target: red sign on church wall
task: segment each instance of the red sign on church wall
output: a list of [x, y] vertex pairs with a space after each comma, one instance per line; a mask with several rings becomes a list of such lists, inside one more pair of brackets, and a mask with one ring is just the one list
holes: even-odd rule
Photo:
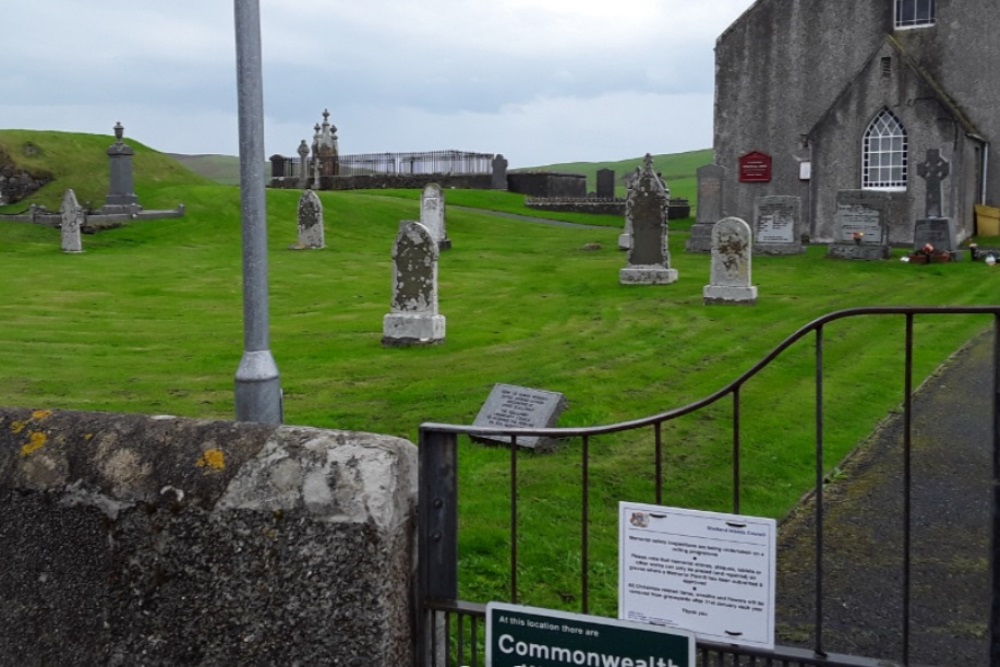
[[772, 160], [771, 156], [757, 151], [753, 151], [744, 155], [739, 158], [739, 178], [740, 182], [754, 183], [766, 183], [771, 181], [772, 175]]

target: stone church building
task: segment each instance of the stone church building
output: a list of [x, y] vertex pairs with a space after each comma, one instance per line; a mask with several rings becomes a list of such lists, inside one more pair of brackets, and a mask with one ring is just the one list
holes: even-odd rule
[[1000, 125], [1000, 2], [993, 0], [758, 0], [717, 39], [714, 144], [716, 163], [725, 168], [723, 213], [752, 220], [755, 198], [772, 194], [800, 197], [805, 228], [816, 243], [840, 240], [833, 223], [838, 191], [876, 191], [886, 196], [889, 242], [900, 245], [912, 243], [914, 220], [926, 217], [924, 163], [929, 149], [936, 149], [949, 164], [941, 195], [941, 216], [954, 220], [958, 241], [974, 234], [974, 204], [1000, 205], [1000, 164], [997, 153]]

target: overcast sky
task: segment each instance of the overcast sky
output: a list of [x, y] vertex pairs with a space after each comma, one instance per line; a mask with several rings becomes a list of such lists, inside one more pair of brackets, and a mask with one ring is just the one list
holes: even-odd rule
[[[293, 155], [301, 139], [309, 141], [325, 107], [329, 109], [344, 153], [451, 149], [504, 154], [513, 168], [572, 161], [603, 161], [708, 148], [712, 142], [713, 50], [716, 37], [754, 0], [260, 0], [264, 74], [265, 152]], [[119, 120], [130, 136], [162, 152], [238, 154], [234, 13], [232, 0], [46, 0], [42, 2], [7, 2], [3, 8], [4, 37], [0, 42], [0, 127], [108, 134]]]

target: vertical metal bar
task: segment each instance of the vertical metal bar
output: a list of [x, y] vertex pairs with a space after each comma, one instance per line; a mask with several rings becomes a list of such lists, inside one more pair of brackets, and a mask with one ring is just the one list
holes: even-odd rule
[[457, 615], [457, 661], [460, 666], [465, 664], [464, 628], [465, 622], [465, 614], [460, 612]]
[[815, 654], [822, 656], [826, 655], [823, 649], [823, 485], [824, 481], [823, 464], [823, 331], [821, 324], [816, 330], [815, 357], [816, 409], [815, 413], [816, 427], [816, 504], [815, 573]]
[[441, 637], [436, 618], [442, 614], [427, 609], [426, 602], [430, 599], [454, 600], [458, 598], [458, 515], [457, 438], [455, 434], [432, 431], [421, 428], [419, 436], [418, 461], [418, 504], [419, 518], [418, 541], [418, 611], [421, 620], [417, 639], [419, 657], [431, 656], [433, 667], [437, 667], [438, 644], [442, 641], [447, 642], [447, 634]]
[[478, 667], [479, 662], [478, 657], [479, 657], [478, 648], [478, 619], [474, 617], [471, 620], [471, 643], [472, 667]]
[[740, 500], [741, 492], [740, 485], [741, 453], [740, 430], [740, 386], [738, 385], [734, 388], [733, 395], [734, 402], [733, 407], [733, 511], [736, 515], [740, 513]]
[[657, 421], [654, 425], [655, 449], [655, 504], [662, 505], [662, 435], [662, 423]]
[[992, 519], [992, 540], [991, 561], [992, 587], [990, 629], [990, 665], [1000, 665], [1000, 316], [995, 315], [993, 331], [994, 341], [993, 358], [994, 370], [992, 395], [993, 451], [993, 496]]
[[283, 418], [282, 399], [278, 369], [269, 348], [269, 322], [266, 210], [261, 40], [259, 0], [234, 0], [240, 158], [243, 271], [244, 351], [236, 373], [234, 397], [236, 420], [280, 424]]
[[903, 474], [903, 553], [902, 648], [902, 660], [904, 665], [909, 664], [911, 589], [911, 550], [912, 468], [911, 464], [912, 448], [912, 380], [913, 358], [913, 314], [907, 312], [905, 334], [904, 393]]
[[582, 495], [581, 556], [581, 582], [582, 590], [581, 595], [582, 613], [589, 614], [589, 436], [585, 435], [582, 438]]
[[518, 447], [516, 436], [511, 436], [510, 467], [510, 506], [511, 510], [510, 523], [510, 533], [511, 537], [510, 554], [510, 596], [512, 604], [518, 602], [517, 586], [518, 552], [518, 499], [517, 495], [518, 477], [518, 471], [517, 466], [518, 462], [517, 451]]

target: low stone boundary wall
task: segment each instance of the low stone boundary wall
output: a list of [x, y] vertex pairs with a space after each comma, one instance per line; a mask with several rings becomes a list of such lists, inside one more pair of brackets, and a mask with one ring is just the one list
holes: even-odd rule
[[[432, 183], [436, 183], [445, 189], [451, 188], [468, 189], [482, 189], [487, 190], [492, 188], [492, 176], [488, 174], [374, 174], [372, 175], [337, 176], [325, 176], [320, 178], [320, 190], [390, 189], [421, 189]], [[302, 189], [302, 184], [297, 177], [279, 177], [270, 179], [269, 187], [280, 189]], [[307, 185], [312, 186], [314, 179], [308, 178]]]
[[[579, 198], [563, 198], [525, 197], [525, 207], [541, 210], [591, 214], [624, 215], [626, 200], [621, 198], [599, 198], [595, 197]], [[691, 213], [691, 207], [689, 201], [684, 198], [674, 198], [669, 201], [668, 219], [672, 220], [690, 217]]]
[[348, 666], [409, 665], [412, 657], [412, 585], [417, 474], [416, 447], [402, 439], [364, 433], [149, 416], [0, 409], [0, 638], [0, 664], [25, 665], [323, 664]]

